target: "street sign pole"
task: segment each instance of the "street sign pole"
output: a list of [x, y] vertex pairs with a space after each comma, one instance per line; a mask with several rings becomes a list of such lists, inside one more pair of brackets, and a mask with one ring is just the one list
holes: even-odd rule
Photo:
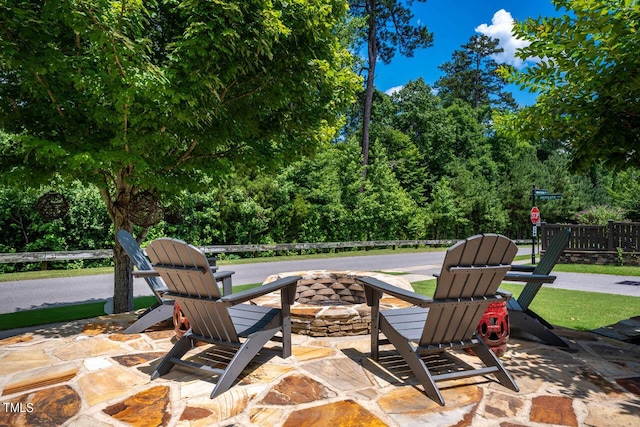
[[[536, 263], [535, 251], [535, 247], [536, 233], [532, 233], [532, 255], [531, 253], [532, 264], [535, 265]], [[533, 184], [532, 189], [531, 199], [532, 203], [532, 211], [535, 206], [536, 198], [536, 188], [535, 184]], [[535, 228], [535, 223], [534, 226]]]
[[540, 212], [536, 205], [536, 200], [557, 200], [562, 199], [562, 194], [549, 194], [546, 189], [536, 189], [535, 183], [532, 187], [531, 199], [532, 203], [531, 216], [531, 220], [533, 224], [532, 239], [532, 263], [535, 264], [536, 263], [535, 254], [535, 245], [537, 237], [537, 228], [540, 224]]

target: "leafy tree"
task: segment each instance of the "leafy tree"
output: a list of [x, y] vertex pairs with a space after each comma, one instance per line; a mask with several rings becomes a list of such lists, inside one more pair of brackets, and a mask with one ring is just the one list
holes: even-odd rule
[[396, 179], [411, 198], [421, 206], [426, 202], [426, 185], [429, 174], [425, 167], [426, 161], [424, 156], [413, 142], [408, 135], [398, 130], [387, 126], [380, 130], [373, 133], [375, 137], [373, 145], [374, 149], [384, 150], [388, 163], [389, 168], [393, 173]]
[[439, 97], [433, 94], [431, 87], [421, 78], [415, 81], [410, 81], [399, 91], [391, 96], [394, 106], [393, 113], [388, 115], [392, 118], [392, 127], [406, 135], [417, 148], [419, 153], [417, 170], [424, 182], [420, 186], [424, 192], [423, 197], [428, 199], [436, 184], [441, 177], [445, 176], [447, 167], [454, 155], [452, 143], [455, 139], [454, 123], [448, 117]]
[[[378, 60], [386, 64], [390, 63], [397, 49], [403, 56], [412, 57], [415, 49], [430, 47], [433, 41], [433, 36], [424, 25], [412, 25], [413, 15], [410, 10], [413, 0], [402, 1], [394, 0], [349, 0], [351, 12], [356, 18], [366, 18], [364, 43], [367, 47], [365, 97], [363, 107], [362, 130], [361, 140], [363, 172], [366, 176], [369, 159], [369, 148], [371, 113], [374, 91], [375, 67]], [[417, 0], [423, 2], [427, 0]]]
[[[110, 222], [97, 189], [90, 187], [83, 187], [78, 181], [66, 186], [55, 188], [48, 186], [37, 189], [21, 189], [13, 187], [0, 188], [0, 252], [32, 252], [77, 250], [106, 247], [111, 235]], [[54, 262], [47, 266], [55, 269], [62, 265], [69, 268], [77, 268], [89, 265], [103, 265], [111, 260], [79, 260], [72, 263]], [[37, 268], [39, 263], [14, 266], [0, 266], [0, 271], [21, 270]], [[52, 195], [65, 198], [61, 201], [66, 206], [62, 209], [55, 209], [56, 204], [42, 202]]]
[[[111, 221], [102, 201], [100, 193], [94, 186], [85, 186], [80, 181], [77, 181], [58, 189], [67, 198], [69, 206], [69, 212], [62, 218], [64, 226], [62, 232], [65, 237], [65, 250], [99, 249], [106, 248], [112, 245], [112, 237], [113, 233]], [[100, 264], [106, 261], [94, 261], [86, 260], [83, 265]], [[42, 250], [41, 247], [35, 250]]]
[[433, 194], [433, 200], [428, 207], [428, 217], [429, 225], [432, 231], [432, 235], [434, 239], [443, 239], [452, 238], [458, 236], [457, 231], [460, 227], [464, 227], [468, 224], [468, 220], [465, 216], [447, 178], [443, 177], [436, 184]]
[[0, 193], [0, 252], [11, 252], [24, 251], [27, 246], [38, 238], [34, 236], [33, 223], [38, 221], [37, 213], [33, 207], [37, 198], [33, 191], [25, 191], [15, 188], [1, 188]]
[[492, 108], [503, 110], [512, 110], [516, 108], [517, 104], [511, 93], [504, 90], [506, 84], [502, 77], [498, 75], [497, 70], [499, 66], [492, 56], [504, 50], [498, 47], [499, 40], [491, 38], [485, 35], [473, 35], [467, 44], [462, 45], [462, 49], [454, 51], [451, 62], [446, 62], [438, 67], [445, 74], [435, 82], [435, 87], [439, 90], [439, 94], [448, 105], [457, 99], [463, 101], [475, 109], [480, 120], [486, 120], [488, 111]]
[[[161, 218], [161, 205], [166, 194], [206, 189], [213, 179], [237, 170], [274, 165], [284, 159], [314, 152], [319, 145], [331, 138], [341, 123], [340, 117], [360, 82], [350, 69], [350, 55], [337, 37], [336, 29], [346, 16], [346, 3], [336, 0], [285, 3], [259, 0], [231, 2], [157, 0], [150, 2], [79, 0], [72, 2], [8, 0], [0, 11], [0, 129], [14, 136], [0, 146], [0, 169], [3, 181], [35, 186], [56, 176], [66, 181], [77, 180], [98, 187], [115, 230], [133, 230], [134, 220], [142, 225], [139, 240], [143, 238], [148, 226]], [[132, 266], [117, 242], [114, 249], [115, 266], [114, 311], [119, 312], [133, 309]]]
[[357, 193], [355, 205], [349, 206], [349, 211], [354, 212], [355, 229], [362, 230], [361, 240], [373, 240], [404, 239], [418, 235], [422, 235], [424, 231], [423, 216], [417, 205], [404, 190], [389, 167], [389, 161], [383, 151], [378, 152], [371, 150], [371, 161], [365, 191]]
[[[346, 163], [350, 161], [340, 143], [326, 148], [312, 158], [306, 158], [296, 162], [283, 169], [274, 180], [276, 188], [272, 205], [275, 211], [270, 228], [278, 233], [274, 238], [285, 242], [308, 242], [339, 241], [345, 238], [346, 226], [348, 213], [344, 205], [342, 183], [346, 168]], [[358, 175], [348, 177], [358, 181]]]
[[457, 160], [451, 167], [451, 187], [456, 196], [459, 209], [468, 221], [467, 227], [456, 229], [458, 236], [461, 232], [467, 235], [483, 232], [495, 232], [504, 233], [508, 222], [508, 217], [503, 205], [502, 189], [499, 185], [498, 166], [489, 155], [487, 151], [483, 152], [478, 150], [475, 157]]
[[529, 46], [519, 49], [516, 55], [524, 60], [537, 62], [524, 70], [504, 69], [501, 75], [521, 87], [539, 94], [536, 104], [519, 112], [515, 132], [525, 132], [532, 137], [563, 141], [572, 156], [572, 167], [578, 171], [590, 164], [602, 162], [613, 168], [636, 167], [640, 165], [640, 86], [640, 56], [637, 51], [640, 40], [640, 4], [635, 0], [608, 0], [604, 1], [576, 0], [552, 0], [558, 9], [563, 9], [567, 12], [559, 17], [528, 19], [515, 26], [514, 33], [519, 38], [530, 42]]
[[612, 185], [612, 201], [614, 205], [623, 208], [626, 212], [627, 217], [631, 220], [636, 222], [640, 222], [640, 171], [635, 168], [630, 168], [614, 175]]

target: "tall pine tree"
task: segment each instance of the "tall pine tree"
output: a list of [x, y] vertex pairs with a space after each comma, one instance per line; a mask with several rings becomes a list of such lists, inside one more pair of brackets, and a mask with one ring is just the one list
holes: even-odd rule
[[493, 59], [493, 55], [503, 52], [502, 48], [498, 47], [500, 41], [484, 35], [473, 35], [469, 42], [463, 45], [461, 50], [453, 51], [452, 60], [439, 66], [444, 75], [437, 81], [435, 85], [446, 104], [451, 104], [456, 100], [461, 100], [469, 105], [479, 112], [478, 118], [484, 121], [490, 117], [489, 113], [491, 109], [510, 110], [514, 109], [518, 106], [511, 93], [505, 90], [505, 80], [496, 73], [499, 64]]

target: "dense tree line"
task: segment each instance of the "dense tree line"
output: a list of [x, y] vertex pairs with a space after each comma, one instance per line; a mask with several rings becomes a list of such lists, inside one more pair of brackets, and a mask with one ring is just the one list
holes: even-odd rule
[[[499, 52], [497, 40], [474, 35], [441, 66], [442, 76], [433, 87], [421, 80], [412, 81], [390, 96], [359, 80], [358, 39], [371, 49], [367, 71], [372, 75], [376, 57], [390, 61], [396, 48], [405, 56], [433, 42], [426, 28], [411, 26], [410, 2], [319, 0], [315, 2], [183, 2], [161, 0], [147, 4], [81, 0], [70, 4], [9, 2], [0, 13], [0, 49], [0, 252], [105, 248], [113, 245], [115, 230], [133, 230], [140, 240], [169, 235], [198, 244], [223, 244], [439, 238], [462, 238], [477, 232], [499, 232], [518, 239], [530, 236], [531, 185], [564, 195], [562, 199], [538, 203], [545, 222], [602, 221], [606, 218], [640, 220], [640, 172], [638, 164], [638, 21], [640, 6], [631, 0], [583, 1], [551, 0], [569, 13], [559, 18], [541, 18], [520, 23], [515, 32], [532, 43], [518, 54], [524, 59], [539, 58], [535, 65], [523, 71], [498, 66], [492, 56]], [[114, 299], [117, 312], [132, 309], [132, 266], [116, 242]], [[508, 81], [540, 93], [536, 106], [519, 108], [505, 89]]]
[[[531, 184], [563, 195], [563, 199], [537, 202], [546, 222], [576, 222], [600, 214], [616, 219], [640, 220], [640, 174], [635, 168], [616, 173], [595, 166], [578, 174], [570, 171], [571, 156], [558, 147], [543, 143], [516, 141], [495, 133], [468, 102], [446, 101], [422, 80], [416, 80], [390, 96], [377, 91], [373, 107], [371, 158], [364, 191], [360, 191], [362, 180], [361, 155], [357, 127], [347, 128], [340, 138], [324, 146], [314, 155], [291, 162], [272, 173], [235, 173], [222, 180], [212, 181], [207, 192], [187, 192], [163, 201], [159, 222], [148, 229], [147, 239], [163, 236], [174, 236], [199, 245], [405, 239], [440, 239], [461, 238], [479, 232], [499, 232], [514, 238], [528, 238], [531, 232], [529, 218]], [[0, 190], [0, 252], [105, 248], [110, 246], [112, 226], [96, 189], [76, 182], [72, 185], [50, 186], [31, 191], [7, 188]], [[66, 197], [69, 208], [59, 219], [46, 219], [36, 208], [39, 198], [54, 190]], [[602, 206], [616, 208], [619, 216], [613, 217], [613, 211]], [[598, 205], [588, 215], [583, 211]]]

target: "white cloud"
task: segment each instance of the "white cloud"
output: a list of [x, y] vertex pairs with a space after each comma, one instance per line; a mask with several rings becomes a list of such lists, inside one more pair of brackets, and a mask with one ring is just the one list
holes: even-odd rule
[[388, 89], [384, 92], [386, 95], [391, 96], [396, 93], [400, 91], [403, 87], [404, 86], [395, 86]]
[[500, 40], [499, 47], [504, 48], [503, 52], [493, 56], [498, 63], [505, 63], [520, 68], [525, 64], [522, 59], [515, 57], [515, 53], [518, 48], [527, 46], [529, 42], [518, 39], [513, 35], [512, 31], [514, 24], [514, 20], [510, 12], [502, 9], [494, 14], [490, 25], [484, 23], [475, 28], [475, 31], [490, 37]]

